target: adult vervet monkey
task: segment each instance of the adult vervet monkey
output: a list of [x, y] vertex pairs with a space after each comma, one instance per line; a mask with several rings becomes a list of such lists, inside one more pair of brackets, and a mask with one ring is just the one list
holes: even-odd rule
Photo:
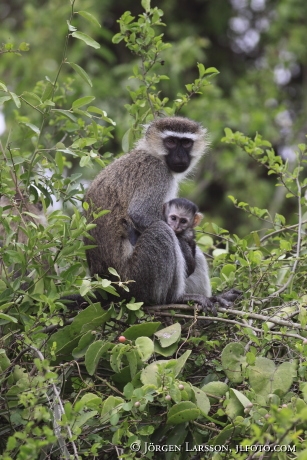
[[[214, 309], [213, 302], [219, 301], [223, 306], [230, 305], [240, 293], [234, 289], [212, 299], [206, 260], [199, 248], [196, 252], [196, 269], [186, 282], [186, 264], [176, 235], [163, 219], [163, 204], [176, 197], [179, 184], [195, 166], [204, 153], [208, 144], [206, 131], [199, 123], [183, 117], [169, 117], [157, 119], [148, 125], [144, 135], [129, 154], [123, 156], [102, 170], [94, 180], [86, 193], [85, 200], [89, 205], [87, 213], [88, 221], [92, 221], [96, 212], [106, 208], [111, 212], [95, 220], [96, 227], [89, 232], [92, 238], [85, 237], [85, 245], [97, 245], [86, 251], [90, 274], [105, 277], [108, 273], [108, 267], [115, 268], [122, 280], [135, 280], [129, 286], [129, 296], [148, 304], [160, 304], [196, 302], [206, 309]], [[129, 228], [133, 228], [138, 235], [134, 245], [131, 241]], [[123, 297], [127, 299], [127, 292]]]

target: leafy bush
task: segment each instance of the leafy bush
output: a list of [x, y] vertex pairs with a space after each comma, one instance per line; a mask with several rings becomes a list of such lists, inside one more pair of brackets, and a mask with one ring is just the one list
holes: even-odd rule
[[[2, 333], [0, 355], [1, 402], [0, 448], [3, 459], [86, 458], [156, 458], [158, 451], [166, 460], [193, 458], [255, 458], [255, 451], [272, 459], [305, 458], [307, 446], [304, 440], [307, 417], [306, 361], [307, 345], [305, 281], [307, 268], [305, 235], [306, 221], [305, 175], [306, 145], [299, 144], [295, 168], [276, 155], [270, 144], [258, 135], [252, 139], [226, 128], [224, 141], [241, 147], [255, 162], [276, 178], [276, 185], [285, 188], [297, 221], [288, 225], [284, 217], [231, 198], [235, 207], [265, 223], [265, 230], [240, 238], [208, 221], [198, 232], [198, 244], [212, 255], [212, 284], [215, 292], [234, 286], [245, 292], [235, 308], [227, 311], [219, 306], [217, 318], [203, 316], [194, 305], [148, 306], [129, 298], [129, 282], [120, 279], [114, 284], [106, 279], [90, 280], [87, 276], [82, 238], [95, 222], [87, 223], [82, 215], [81, 204], [84, 191], [80, 174], [66, 175], [73, 159], [77, 159], [83, 171], [94, 166], [103, 167], [114, 158], [103, 150], [111, 137], [114, 124], [105, 111], [93, 104], [93, 95], [74, 98], [75, 78], [62, 72], [67, 63], [79, 78], [91, 86], [91, 78], [80, 66], [70, 61], [67, 42], [77, 39], [96, 49], [100, 45], [73, 25], [76, 14], [98, 26], [96, 19], [86, 11], [75, 13], [73, 4], [64, 47], [64, 56], [54, 80], [39, 81], [33, 90], [18, 95], [11, 90], [8, 83], [0, 82], [1, 93], [0, 102], [16, 105], [14, 130], [1, 149], [1, 195], [5, 197], [1, 209], [1, 237], [0, 324]], [[168, 77], [159, 73], [166, 47], [160, 29], [163, 12], [142, 0], [144, 11], [137, 19], [127, 12], [119, 19], [120, 31], [113, 39], [114, 43], [123, 41], [140, 62], [132, 70], [136, 83], [128, 90], [133, 102], [126, 107], [134, 122], [123, 138], [123, 150], [128, 151], [140, 134], [140, 126], [162, 113], [174, 115], [196, 94], [204, 90], [218, 70], [198, 64], [199, 77], [171, 102], [160, 98], [159, 83]], [[106, 310], [89, 299], [90, 305], [80, 312], [71, 312], [62, 299], [65, 295], [78, 292], [86, 296], [96, 289], [115, 294], [118, 283], [126, 287], [128, 301], [110, 305]], [[8, 42], [1, 51], [12, 53], [28, 52], [28, 44], [21, 43], [17, 48]], [[48, 224], [43, 226], [33, 210], [41, 200]], [[60, 201], [63, 209], [47, 211], [54, 200]]]

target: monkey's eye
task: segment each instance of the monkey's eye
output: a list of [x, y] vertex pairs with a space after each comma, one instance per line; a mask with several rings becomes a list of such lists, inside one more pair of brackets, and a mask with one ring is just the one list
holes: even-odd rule
[[187, 223], [187, 219], [185, 218], [181, 218], [180, 221], [181, 224], [186, 224]]
[[193, 143], [193, 141], [192, 140], [187, 138], [183, 138], [181, 142], [181, 143], [184, 148], [188, 148], [192, 147]]
[[177, 139], [176, 139], [173, 137], [167, 137], [165, 140], [166, 146], [171, 149], [176, 147], [177, 145]]
[[171, 220], [176, 221], [176, 216], [174, 215], [170, 215]]
[[43, 205], [41, 201], [38, 201], [36, 204], [37, 207], [39, 211], [42, 211], [43, 209]]

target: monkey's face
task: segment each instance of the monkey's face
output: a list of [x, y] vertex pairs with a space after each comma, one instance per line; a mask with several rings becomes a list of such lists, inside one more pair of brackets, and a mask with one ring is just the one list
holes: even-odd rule
[[181, 234], [188, 228], [192, 228], [193, 219], [183, 216], [179, 213], [170, 213], [167, 217], [167, 223], [173, 230], [177, 235]]
[[166, 163], [170, 170], [176, 173], [181, 173], [185, 171], [189, 168], [191, 161], [191, 152], [194, 143], [192, 139], [186, 137], [168, 136], [163, 141], [163, 145], [167, 152], [165, 159]]

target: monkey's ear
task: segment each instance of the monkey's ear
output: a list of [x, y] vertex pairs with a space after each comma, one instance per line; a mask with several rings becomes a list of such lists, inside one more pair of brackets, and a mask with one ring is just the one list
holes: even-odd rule
[[198, 212], [196, 213], [195, 214], [193, 223], [193, 227], [194, 227], [198, 226], [203, 218], [203, 214], [202, 214]]

